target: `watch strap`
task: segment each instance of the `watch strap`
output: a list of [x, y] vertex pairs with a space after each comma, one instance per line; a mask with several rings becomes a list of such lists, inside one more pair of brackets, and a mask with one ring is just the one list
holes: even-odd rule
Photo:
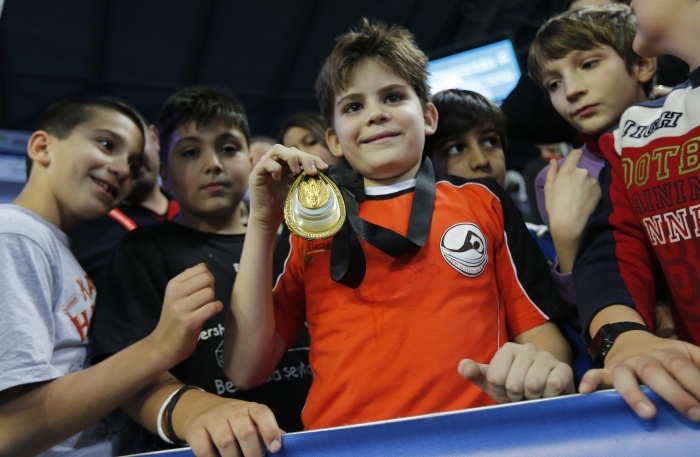
[[649, 332], [648, 326], [637, 322], [626, 321], [607, 324], [600, 327], [589, 346], [588, 351], [594, 362], [597, 367], [604, 367], [604, 361], [612, 346], [615, 340], [619, 335], [628, 331], [637, 330]]

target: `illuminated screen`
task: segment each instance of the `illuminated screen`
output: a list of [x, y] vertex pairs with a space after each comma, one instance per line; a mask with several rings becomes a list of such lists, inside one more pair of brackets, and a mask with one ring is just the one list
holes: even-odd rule
[[14, 131], [0, 129], [0, 203], [6, 203], [12, 201], [21, 190], [25, 182], [26, 170], [26, 164], [25, 160], [27, 147], [27, 142], [30, 136], [30, 132]]
[[429, 82], [433, 94], [442, 90], [455, 88], [471, 90], [479, 93], [498, 103], [505, 99], [516, 85], [521, 75], [520, 68], [514, 50], [512, 42], [507, 39], [432, 60], [428, 63], [430, 73]]

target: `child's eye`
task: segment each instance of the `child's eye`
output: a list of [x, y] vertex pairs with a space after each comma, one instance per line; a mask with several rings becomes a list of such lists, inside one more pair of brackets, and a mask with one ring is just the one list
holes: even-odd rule
[[315, 138], [309, 138], [311, 139], [307, 139], [304, 143], [305, 146], [310, 147], [314, 146], [319, 143], [318, 142]]
[[496, 136], [489, 136], [491, 137], [487, 137], [482, 140], [482, 146], [483, 146], [487, 148], [496, 148], [501, 146], [500, 139]]
[[583, 69], [589, 69], [594, 68], [598, 65], [599, 61], [598, 59], [591, 59], [583, 62], [581, 66], [582, 66]]
[[392, 93], [388, 95], [387, 95], [385, 99], [385, 102], [390, 103], [395, 103], [399, 102], [403, 99], [403, 95], [399, 93]]
[[232, 155], [235, 154], [240, 151], [240, 150], [241, 149], [234, 145], [225, 145], [221, 148], [223, 153]]
[[199, 154], [199, 151], [198, 150], [193, 148], [189, 148], [182, 151], [181, 156], [186, 158], [190, 158], [195, 157]]
[[112, 141], [105, 139], [98, 139], [97, 142], [98, 143], [105, 149], [109, 151], [113, 151], [114, 147], [114, 143]]
[[361, 108], [362, 107], [360, 103], [350, 103], [343, 108], [342, 112], [346, 114], [353, 113], [360, 110]]
[[460, 154], [464, 151], [464, 145], [460, 144], [461, 143], [458, 143], [454, 144], [448, 145], [443, 149], [442, 154], [449, 157], [450, 156], [456, 156]]
[[553, 80], [551, 81], [547, 82], [546, 81], [545, 86], [548, 92], [554, 92], [560, 85], [560, 80]]

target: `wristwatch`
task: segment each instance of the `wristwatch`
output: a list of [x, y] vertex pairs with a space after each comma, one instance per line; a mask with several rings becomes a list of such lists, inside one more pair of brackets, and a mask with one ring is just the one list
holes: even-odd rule
[[597, 332], [588, 348], [588, 352], [592, 358], [596, 366], [602, 368], [604, 365], [604, 361], [615, 340], [619, 335], [628, 331], [637, 330], [650, 331], [646, 325], [636, 322], [618, 322], [603, 325]]

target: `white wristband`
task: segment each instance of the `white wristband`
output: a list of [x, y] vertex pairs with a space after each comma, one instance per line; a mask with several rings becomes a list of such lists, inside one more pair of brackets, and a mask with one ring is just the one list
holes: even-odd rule
[[157, 431], [160, 438], [166, 442], [170, 444], [176, 444], [169, 438], [168, 438], [164, 431], [162, 423], [163, 421], [163, 416], [168, 404], [177, 393], [181, 389], [177, 389], [171, 393], [166, 399], [163, 403], [159, 410], [157, 417]]

